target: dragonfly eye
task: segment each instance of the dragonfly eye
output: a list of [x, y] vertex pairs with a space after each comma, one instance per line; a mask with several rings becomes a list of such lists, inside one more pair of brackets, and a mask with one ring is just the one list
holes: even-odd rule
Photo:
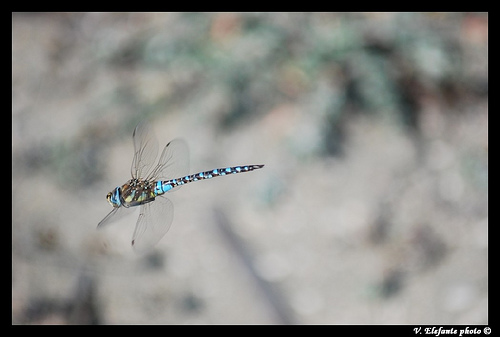
[[114, 191], [108, 193], [106, 197], [107, 201], [114, 207], [117, 207], [121, 206], [121, 200], [120, 195], [121, 197], [121, 191], [120, 187], [116, 187]]

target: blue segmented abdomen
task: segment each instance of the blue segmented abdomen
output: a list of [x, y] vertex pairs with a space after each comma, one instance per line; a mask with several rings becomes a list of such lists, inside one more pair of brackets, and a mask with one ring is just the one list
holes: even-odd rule
[[214, 177], [253, 171], [253, 170], [262, 168], [265, 165], [245, 165], [241, 166], [237, 166], [215, 169], [208, 171], [201, 172], [183, 177], [169, 180], [165, 181], [157, 181], [155, 184], [154, 191], [155, 195], [160, 195], [165, 193], [176, 187], [181, 186], [188, 183], [201, 180], [210, 179]]

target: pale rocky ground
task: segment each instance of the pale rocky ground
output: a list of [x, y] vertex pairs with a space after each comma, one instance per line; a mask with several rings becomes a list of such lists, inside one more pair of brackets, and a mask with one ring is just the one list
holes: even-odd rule
[[[263, 97], [255, 112], [222, 129], [220, 123], [232, 104], [225, 88], [210, 85], [204, 64], [163, 54], [179, 65], [167, 69], [137, 65], [133, 46], [157, 40], [177, 41], [197, 30], [195, 19], [176, 14], [14, 14], [13, 19], [12, 211], [12, 323], [195, 324], [488, 324], [488, 97], [446, 110], [430, 95], [421, 106], [418, 137], [407, 131], [389, 118], [354, 113], [344, 120], [343, 156], [321, 155], [326, 117], [319, 110], [341, 84], [331, 84], [324, 74], [304, 80], [299, 70], [285, 71], [283, 90], [295, 99], [269, 100], [257, 87], [250, 97]], [[142, 117], [152, 122], [161, 145], [176, 137], [183, 137], [190, 146], [191, 172], [242, 164], [266, 164], [262, 170], [194, 183], [170, 194], [176, 208], [172, 228], [149, 255], [136, 256], [130, 246], [137, 213], [99, 232], [95, 225], [111, 210], [104, 196], [129, 178], [133, 150], [132, 130]], [[210, 34], [227, 61], [256, 57], [270, 51], [234, 28], [242, 18], [205, 13], [202, 18], [212, 22]], [[288, 27], [284, 18], [276, 13], [276, 24]], [[485, 72], [487, 63], [469, 66]], [[220, 37], [226, 31], [234, 32], [232, 38]], [[366, 15], [367, 24], [380, 19]], [[181, 47], [172, 42], [172, 53]], [[119, 49], [124, 56], [115, 60]]]

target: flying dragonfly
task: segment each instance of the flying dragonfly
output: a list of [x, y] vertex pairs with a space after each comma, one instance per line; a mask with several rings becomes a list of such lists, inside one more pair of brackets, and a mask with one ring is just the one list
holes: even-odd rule
[[107, 200], [113, 208], [109, 214], [96, 226], [99, 229], [129, 213], [139, 206], [140, 212], [132, 238], [132, 246], [136, 252], [144, 252], [155, 246], [168, 231], [173, 221], [173, 204], [164, 194], [175, 191], [186, 184], [216, 177], [252, 171], [263, 167], [265, 165], [241, 165], [214, 169], [189, 175], [185, 175], [189, 170], [189, 151], [186, 142], [181, 139], [174, 139], [165, 146], [157, 164], [154, 166], [158, 152], [158, 142], [148, 122], [141, 122], [135, 129], [133, 133], [134, 153], [131, 168], [131, 179], [121, 186], [117, 187], [106, 195]]

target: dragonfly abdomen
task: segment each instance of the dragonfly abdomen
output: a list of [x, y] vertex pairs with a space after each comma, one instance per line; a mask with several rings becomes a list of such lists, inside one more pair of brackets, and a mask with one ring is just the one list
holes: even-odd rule
[[215, 169], [194, 174], [185, 176], [180, 178], [173, 179], [165, 181], [156, 181], [154, 191], [155, 195], [160, 195], [169, 191], [174, 188], [191, 182], [208, 179], [215, 177], [252, 171], [261, 168], [265, 165], [245, 165], [241, 166], [237, 166]]

